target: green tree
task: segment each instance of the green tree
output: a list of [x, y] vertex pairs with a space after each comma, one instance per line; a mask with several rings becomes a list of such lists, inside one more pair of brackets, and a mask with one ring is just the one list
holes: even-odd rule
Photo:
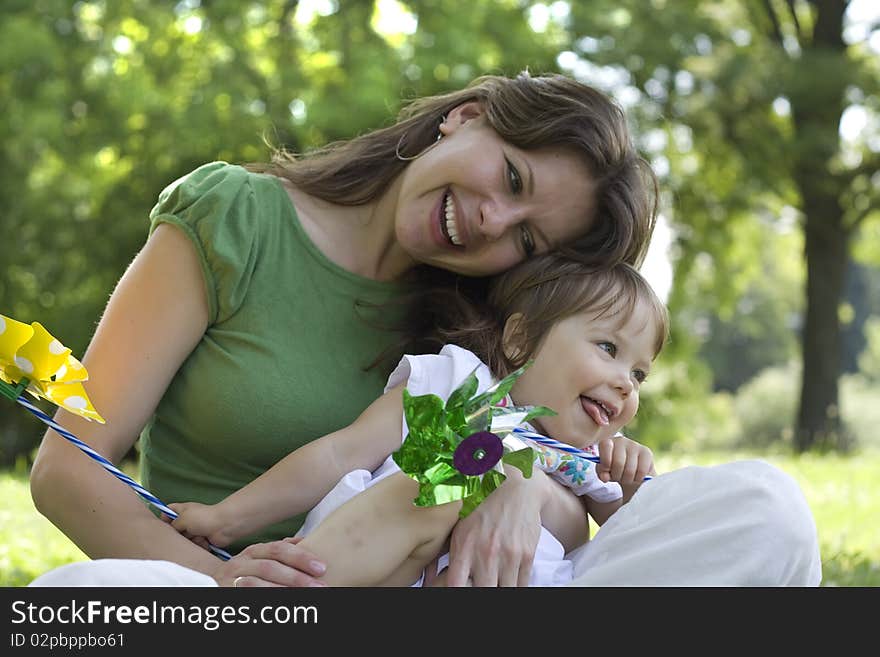
[[[868, 135], [844, 143], [839, 128], [843, 112], [856, 109], [876, 118], [880, 105], [880, 65], [864, 34], [848, 43], [844, 39], [846, 1], [830, 0], [687, 2], [611, 0], [572, 6], [573, 51], [564, 56], [569, 69], [588, 78], [609, 79], [609, 86], [631, 103], [644, 125], [661, 125], [661, 130], [644, 130], [674, 198], [672, 217], [678, 231], [675, 289], [670, 302], [679, 321], [696, 298], [713, 296], [719, 312], [728, 312], [757, 274], [764, 238], [774, 222], [795, 220], [803, 227], [806, 276], [801, 342], [803, 372], [794, 443], [800, 451], [816, 445], [843, 445], [838, 398], [841, 353], [839, 307], [854, 234], [870, 222], [877, 224], [880, 156]], [[679, 332], [689, 332], [691, 327], [678, 325]]]
[[[162, 188], [197, 165], [216, 159], [244, 162], [268, 159], [267, 142], [300, 151], [389, 123], [407, 97], [458, 88], [480, 72], [514, 73], [528, 66], [535, 71], [554, 70], [559, 44], [547, 33], [535, 33], [519, 3], [475, 0], [464, 13], [458, 2], [298, 2], [294, 0], [183, 0], [169, 4], [135, 0], [7, 0], [0, 15], [0, 148], [5, 165], [0, 173], [0, 259], [5, 269], [0, 281], [0, 312], [25, 322], [39, 321], [81, 356], [113, 286], [146, 238], [148, 212]], [[44, 428], [22, 411], [0, 413], [0, 463], [9, 463], [35, 445]]]

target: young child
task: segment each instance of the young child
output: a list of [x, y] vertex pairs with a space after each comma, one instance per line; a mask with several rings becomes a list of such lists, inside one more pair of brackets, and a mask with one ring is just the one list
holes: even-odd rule
[[[300, 532], [302, 545], [329, 564], [322, 581], [334, 586], [407, 586], [419, 581], [425, 567], [437, 557], [458, 518], [461, 501], [420, 508], [413, 504], [419, 483], [401, 472], [390, 456], [408, 433], [403, 414], [402, 389], [413, 395], [435, 394], [444, 399], [476, 368], [480, 392], [532, 359], [533, 363], [516, 381], [509, 395], [512, 404], [550, 407], [558, 414], [532, 419], [533, 430], [601, 457], [601, 463], [576, 474], [557, 472], [556, 477], [580, 495], [586, 510], [600, 526], [637, 488], [654, 467], [650, 450], [618, 434], [638, 410], [639, 389], [668, 334], [667, 311], [643, 277], [628, 264], [595, 271], [570, 260], [548, 255], [533, 258], [493, 280], [488, 307], [471, 326], [442, 333], [450, 342], [437, 355], [405, 356], [390, 377], [384, 395], [370, 405], [354, 423], [294, 451], [247, 486], [214, 505], [183, 503], [169, 505], [179, 514], [172, 526], [195, 540], [223, 546], [266, 525], [312, 508]], [[542, 517], [541, 533], [529, 583], [542, 586], [563, 584], [571, 578], [571, 564], [564, 558], [566, 550], [553, 535], [567, 533], [560, 519]]]

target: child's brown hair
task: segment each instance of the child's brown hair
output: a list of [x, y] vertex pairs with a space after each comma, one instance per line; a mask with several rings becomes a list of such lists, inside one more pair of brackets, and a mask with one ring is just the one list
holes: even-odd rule
[[[495, 376], [502, 377], [522, 365], [535, 354], [542, 340], [557, 321], [589, 309], [596, 317], [619, 316], [622, 323], [626, 321], [639, 301], [646, 301], [652, 310], [657, 333], [654, 356], [660, 352], [668, 337], [669, 321], [667, 309], [648, 282], [635, 268], [623, 262], [604, 268], [592, 267], [556, 254], [544, 254], [530, 259], [495, 278], [490, 284], [487, 307], [475, 310], [467, 320], [459, 317], [455, 328], [438, 327], [438, 332], [443, 340], [471, 350], [487, 364]], [[517, 345], [515, 350], [505, 350], [502, 338], [507, 319], [518, 313], [523, 316], [517, 327]], [[512, 359], [504, 351], [516, 353]]]

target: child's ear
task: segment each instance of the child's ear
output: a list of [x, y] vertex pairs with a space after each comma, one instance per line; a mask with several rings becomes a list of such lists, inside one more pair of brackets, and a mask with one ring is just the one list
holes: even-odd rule
[[509, 317], [505, 323], [502, 334], [502, 349], [505, 356], [510, 362], [516, 362], [523, 350], [525, 341], [524, 324], [524, 315], [521, 313], [514, 313]]

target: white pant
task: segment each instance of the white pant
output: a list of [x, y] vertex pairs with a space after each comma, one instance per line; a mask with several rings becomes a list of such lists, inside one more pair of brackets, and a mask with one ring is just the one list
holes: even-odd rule
[[575, 564], [575, 576], [571, 586], [818, 586], [821, 580], [821, 564], [815, 523], [804, 496], [794, 479], [779, 469], [763, 461], [752, 460], [730, 463], [712, 467], [687, 467], [658, 477], [644, 484], [630, 501], [609, 519], [591, 542], [569, 555]]
[[[742, 461], [710, 467], [688, 467], [656, 477], [643, 485], [631, 501], [612, 516], [591, 542], [567, 555], [573, 560], [575, 576], [570, 586], [818, 586], [821, 580], [821, 567], [816, 530], [812, 514], [795, 480], [777, 468], [762, 461]], [[48, 572], [35, 579], [29, 586], [214, 586], [213, 578], [169, 562], [115, 559], [71, 563]]]

